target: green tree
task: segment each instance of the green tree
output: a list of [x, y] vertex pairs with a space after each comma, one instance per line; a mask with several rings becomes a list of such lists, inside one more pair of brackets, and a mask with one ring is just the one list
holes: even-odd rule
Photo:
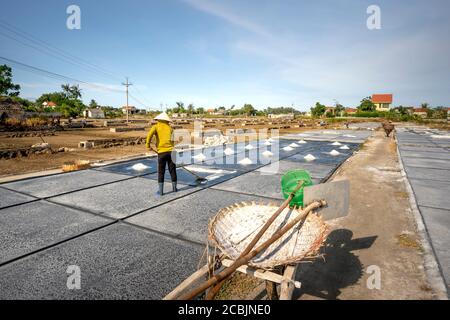
[[192, 103], [188, 105], [187, 110], [188, 115], [192, 115], [195, 111], [195, 108], [193, 104]]
[[421, 104], [421, 108], [426, 109], [429, 107], [429, 103], [425, 102]]
[[5, 65], [0, 65], [0, 96], [4, 95], [12, 97], [16, 97], [19, 95], [20, 91], [20, 85], [12, 83], [12, 70], [9, 66]]
[[345, 107], [341, 104], [337, 102], [335, 106], [335, 115], [338, 116], [342, 116], [345, 111]]
[[316, 102], [315, 107], [313, 107], [311, 108], [311, 112], [312, 116], [318, 117], [322, 116], [325, 112], [326, 108], [325, 105], [321, 104], [318, 102]]
[[185, 113], [186, 111], [184, 107], [184, 103], [182, 102], [176, 102], [176, 104], [177, 106], [171, 110], [175, 113]]
[[408, 113], [408, 109], [400, 105], [401, 106], [399, 106], [396, 108], [394, 109], [399, 113], [401, 114], [399, 115], [407, 115]]
[[99, 106], [97, 102], [93, 99], [92, 98], [89, 104], [89, 107], [92, 108], [98, 108]]
[[81, 90], [78, 85], [63, 84], [61, 87], [67, 99], [77, 100], [78, 99], [82, 97]]
[[199, 107], [199, 109], [198, 107], [196, 111], [197, 113], [198, 114], [204, 114], [205, 113], [205, 109], [203, 107]]
[[376, 110], [376, 108], [370, 97], [367, 97], [362, 100], [361, 101], [360, 106], [359, 106], [356, 108], [360, 111], [367, 111], [372, 112]]
[[256, 114], [256, 109], [250, 104], [245, 104], [242, 109], [243, 113], [247, 115], [248, 116], [252, 116]]
[[444, 108], [443, 106], [439, 106], [435, 108], [434, 111], [433, 117], [437, 119], [447, 119], [447, 108]]

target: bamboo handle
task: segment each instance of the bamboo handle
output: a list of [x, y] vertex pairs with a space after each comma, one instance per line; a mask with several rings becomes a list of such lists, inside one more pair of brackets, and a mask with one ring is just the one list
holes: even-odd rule
[[210, 287], [218, 283], [233, 273], [236, 269], [245, 264], [253, 258], [263, 250], [269, 247], [273, 243], [284, 235], [288, 231], [292, 228], [299, 222], [303, 219], [305, 219], [311, 211], [322, 206], [326, 205], [326, 203], [323, 199], [319, 201], [316, 201], [307, 206], [295, 219], [288, 223], [281, 229], [276, 232], [273, 236], [258, 247], [246, 255], [237, 259], [231, 266], [225, 269], [221, 272], [217, 274], [193, 290], [179, 297], [179, 300], [189, 300], [195, 297]]
[[[295, 195], [298, 190], [300, 190], [304, 183], [304, 181], [300, 180], [297, 185], [295, 189], [291, 192], [289, 196], [277, 210], [266, 222], [257, 234], [240, 255], [238, 259], [246, 255], [250, 252], [270, 226], [280, 214], [289, 204]], [[226, 280], [226, 278], [220, 282], [213, 287], [208, 293], [205, 298], [205, 300], [211, 300], [215, 297]]]

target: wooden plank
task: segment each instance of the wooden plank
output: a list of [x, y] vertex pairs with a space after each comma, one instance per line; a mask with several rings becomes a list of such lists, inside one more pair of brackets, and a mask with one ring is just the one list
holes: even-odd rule
[[[274, 273], [273, 272], [260, 269], [255, 269], [247, 265], [243, 265], [237, 269], [237, 271], [253, 276], [260, 279], [271, 281], [275, 283], [281, 284], [284, 280], [284, 276]], [[223, 259], [222, 264], [226, 267], [227, 267], [231, 266], [234, 261], [227, 259]]]
[[297, 268], [297, 264], [293, 265], [290, 265], [286, 266], [283, 276], [284, 279], [288, 279], [292, 281], [283, 281], [281, 284], [279, 299], [282, 300], [291, 300], [295, 287], [294, 283], [293, 283]]
[[188, 289], [197, 281], [208, 274], [208, 265], [203, 266], [200, 270], [198, 270], [185, 280], [173, 290], [162, 299], [165, 300], [173, 300], [180, 296], [184, 291]]

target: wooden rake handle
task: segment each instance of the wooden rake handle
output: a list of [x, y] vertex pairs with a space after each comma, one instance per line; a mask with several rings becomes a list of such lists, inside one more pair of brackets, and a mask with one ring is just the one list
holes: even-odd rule
[[232, 274], [238, 268], [243, 265], [248, 263], [248, 262], [262, 251], [268, 248], [272, 244], [279, 239], [288, 231], [291, 229], [298, 223], [304, 219], [306, 219], [310, 212], [313, 210], [326, 205], [326, 203], [323, 199], [319, 201], [315, 201], [306, 207], [298, 216], [288, 223], [282, 228], [273, 234], [271, 238], [267, 240], [256, 248], [251, 251], [246, 255], [239, 258], [229, 267], [225, 269], [219, 273], [215, 275], [205, 282], [193, 290], [179, 297], [179, 300], [189, 300], [197, 296], [206, 290], [210, 287], [220, 282], [224, 279]]
[[[266, 222], [257, 234], [240, 255], [238, 259], [246, 255], [251, 251], [267, 230], [270, 226], [280, 214], [289, 204], [292, 200], [296, 193], [296, 192], [300, 190], [304, 183], [304, 181], [300, 180], [297, 185], [295, 189], [291, 192], [289, 196], [277, 210]], [[205, 298], [205, 300], [212, 300], [217, 294], [227, 278], [225, 278], [220, 282], [213, 287], [208, 293]]]

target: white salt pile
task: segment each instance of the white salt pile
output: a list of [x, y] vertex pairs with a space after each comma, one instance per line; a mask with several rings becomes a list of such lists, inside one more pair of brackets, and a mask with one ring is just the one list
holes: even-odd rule
[[267, 138], [267, 141], [272, 142], [275, 140], [273, 138], [269, 138], [268, 140]]
[[199, 161], [203, 161], [207, 158], [206, 157], [203, 153], [201, 153], [192, 157], [194, 158], [192, 159]]
[[271, 142], [267, 140], [268, 141], [265, 141], [264, 145], [269, 146], [273, 145], [272, 144]]
[[247, 150], [251, 150], [255, 148], [253, 146], [249, 144], [250, 145], [248, 145], [244, 148]]
[[307, 142], [306, 141], [302, 139], [303, 140], [298, 141], [299, 144], [306, 144]]
[[230, 155], [234, 154], [234, 152], [231, 148], [227, 148], [224, 150], [224, 154], [226, 155]]
[[290, 147], [295, 148], [299, 147], [299, 145], [295, 143], [293, 143], [289, 145]]
[[149, 167], [141, 163], [138, 163], [134, 165], [133, 164], [132, 169], [138, 171], [142, 171], [148, 168], [149, 168]]
[[311, 154], [309, 154], [305, 156], [304, 159], [308, 161], [312, 161], [316, 159], [316, 157], [315, 157]]
[[336, 146], [340, 146], [341, 144], [342, 143], [335, 141], [337, 142], [335, 142], [331, 145]]
[[334, 150], [333, 149], [330, 153], [330, 155], [335, 156], [336, 156], [340, 154], [338, 151]]
[[245, 158], [241, 160], [238, 162], [238, 163], [242, 165], [249, 165], [253, 163], [252, 160], [248, 159], [250, 158]]
[[269, 151], [264, 151], [262, 154], [263, 156], [268, 158], [273, 156], [273, 153]]
[[292, 147], [288, 146], [286, 147], [284, 147], [283, 150], [286, 151], [290, 151], [294, 150]]
[[343, 145], [345, 146], [340, 147], [340, 149], [345, 150], [349, 150], [349, 147], [347, 145]]

